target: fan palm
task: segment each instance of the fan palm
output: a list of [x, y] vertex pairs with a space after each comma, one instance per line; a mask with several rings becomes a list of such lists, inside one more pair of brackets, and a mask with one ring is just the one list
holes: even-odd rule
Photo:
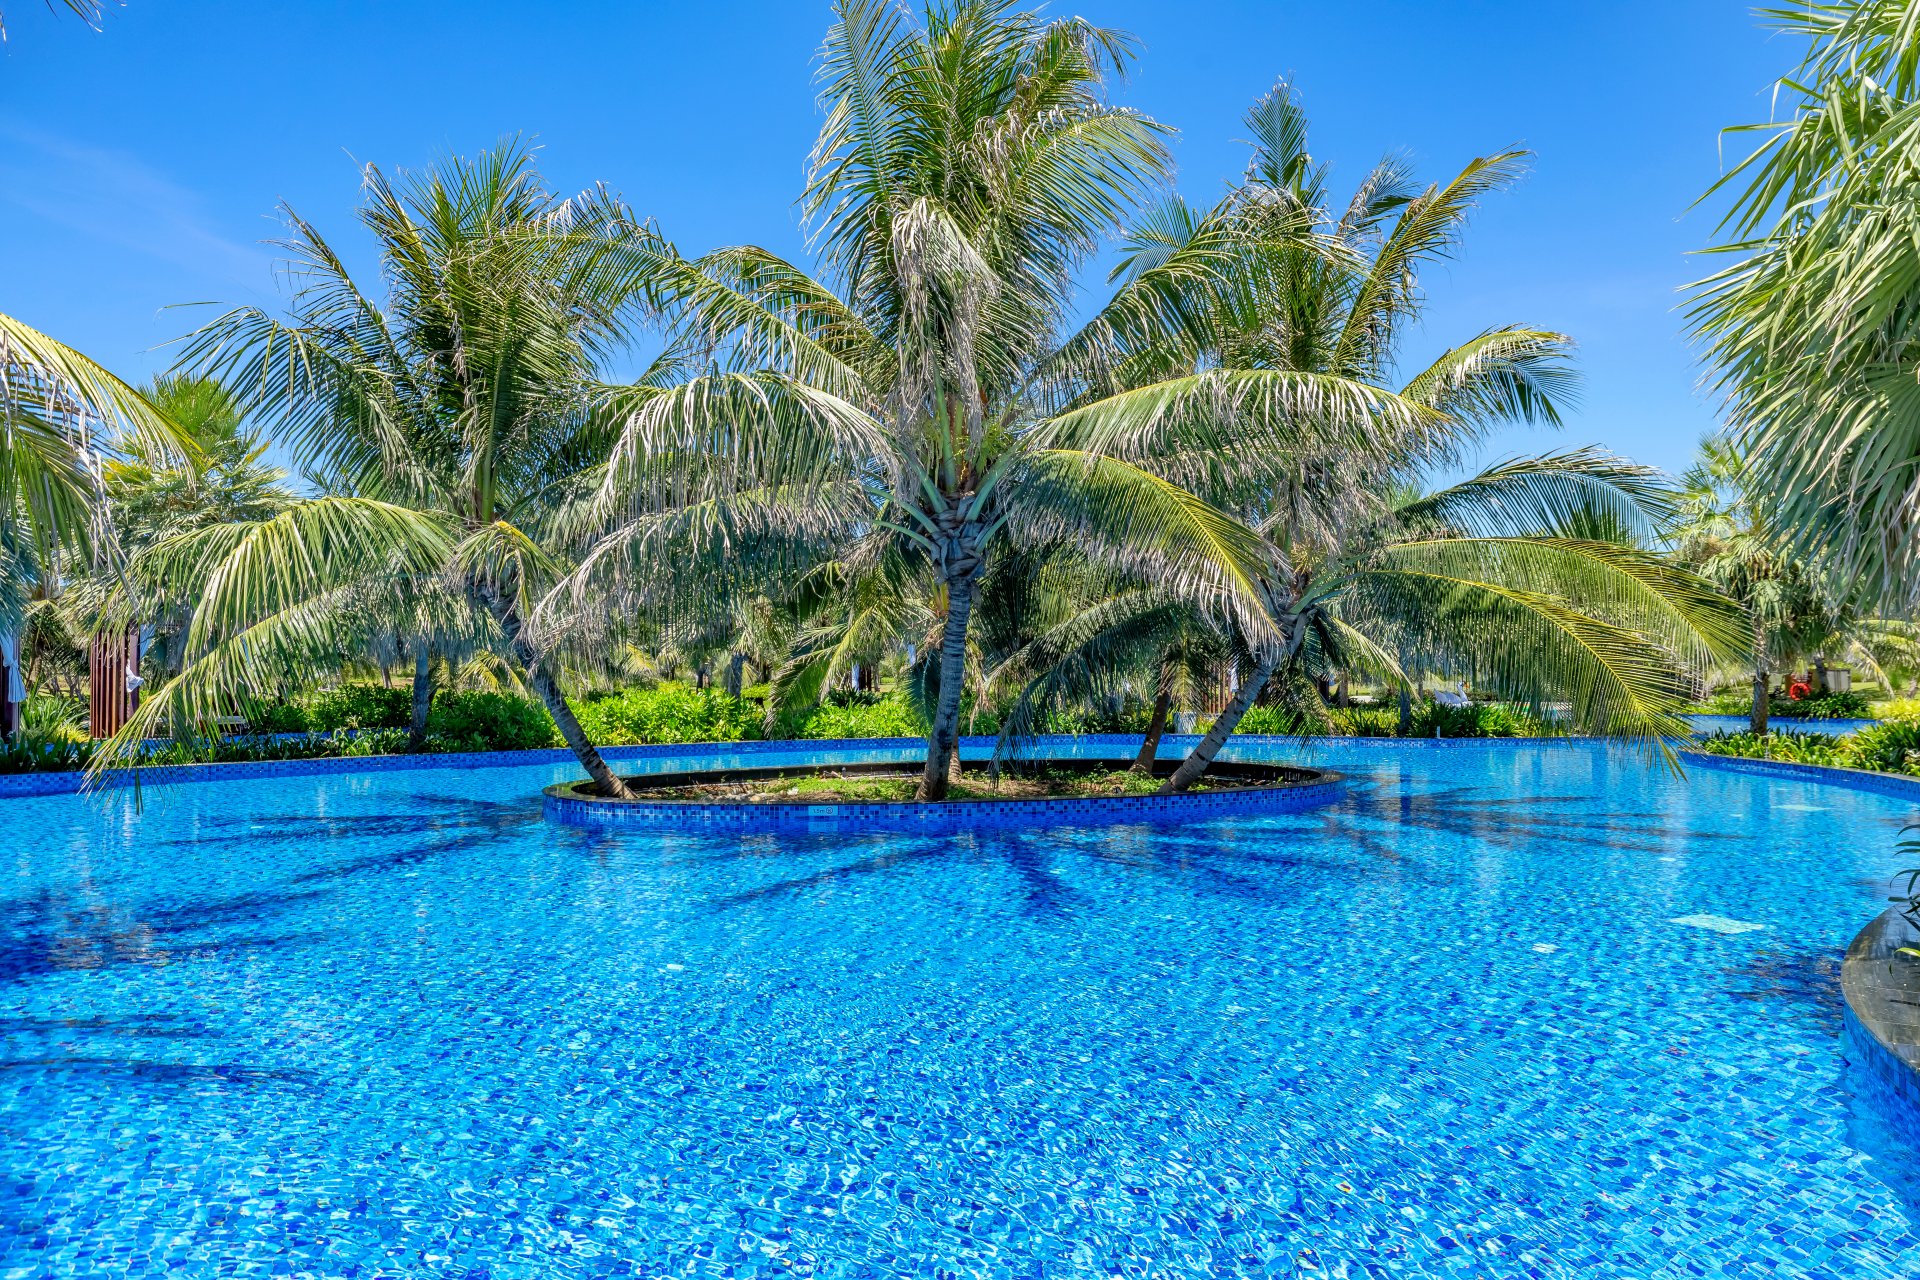
[[1002, 0], [931, 6], [916, 19], [888, 0], [842, 0], [823, 51], [823, 123], [803, 203], [818, 243], [821, 278], [754, 246], [721, 250], [652, 276], [680, 319], [668, 356], [627, 397], [628, 418], [601, 493], [600, 516], [616, 525], [575, 580], [583, 593], [608, 576], [647, 573], [662, 557], [653, 504], [697, 492], [726, 534], [806, 526], [829, 538], [878, 542], [920, 567], [931, 581], [940, 630], [925, 673], [931, 725], [919, 796], [943, 797], [957, 734], [976, 591], [994, 549], [1073, 541], [1090, 561], [1136, 572], [1259, 635], [1267, 628], [1272, 558], [1263, 538], [1138, 460], [1218, 444], [1287, 449], [1312, 436], [1356, 441], [1412, 434], [1431, 410], [1371, 385], [1288, 369], [1212, 364], [1117, 382], [1105, 374], [1133, 336], [1182, 328], [1175, 285], [1223, 275], [1239, 247], [1227, 237], [1121, 290], [1086, 327], [1063, 336], [1074, 274], [1107, 232], [1170, 174], [1164, 127], [1105, 99], [1105, 84], [1131, 58], [1130, 38], [1077, 19], [1045, 21]]
[[602, 194], [560, 200], [541, 183], [525, 148], [510, 141], [473, 161], [453, 160], [396, 183], [369, 166], [361, 220], [376, 240], [388, 296], [383, 303], [361, 289], [317, 229], [287, 210], [289, 271], [297, 285], [286, 321], [253, 307], [226, 312], [190, 337], [183, 361], [233, 386], [248, 410], [269, 423], [327, 493], [259, 522], [225, 525], [159, 542], [143, 556], [143, 571], [157, 582], [202, 581], [182, 672], [145, 703], [120, 739], [131, 743], [162, 715], [191, 724], [234, 709], [250, 695], [335, 666], [373, 630], [412, 617], [423, 639], [440, 630], [488, 633], [547, 710], [595, 783], [607, 794], [626, 792], [581, 730], [561, 691], [551, 644], [532, 624], [533, 600], [561, 573], [546, 523], [605, 458], [612, 438], [597, 370], [627, 340], [639, 298], [631, 271], [610, 252], [632, 220]]
[[1860, 576], [1885, 608], [1904, 613], [1920, 590], [1920, 275], [1920, 2], [1914, 0], [1832, 0], [1763, 12], [1776, 28], [1808, 41], [1808, 53], [1774, 95], [1788, 109], [1785, 118], [1728, 131], [1759, 140], [1707, 195], [1731, 197], [1716, 252], [1733, 260], [1696, 287], [1691, 323], [1707, 344], [1740, 441], [1774, 499], [1779, 527], [1791, 533], [1796, 555], [1830, 562], [1849, 577]]

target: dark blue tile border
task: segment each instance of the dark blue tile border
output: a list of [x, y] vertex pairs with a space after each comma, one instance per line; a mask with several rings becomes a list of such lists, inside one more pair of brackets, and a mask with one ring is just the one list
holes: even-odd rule
[[1920, 801], [1920, 778], [1858, 769], [1727, 756], [1691, 750], [1684, 750], [1678, 753], [1688, 766], [1755, 775], [1807, 781]]
[[1873, 920], [1851, 943], [1842, 966], [1842, 986], [1845, 999], [1845, 1037], [1851, 1055], [1864, 1067], [1876, 1093], [1887, 1099], [1912, 1133], [1920, 1134], [1920, 960], [1896, 954], [1901, 947], [1920, 947], [1920, 932], [1895, 910], [1889, 909]]
[[570, 782], [545, 788], [542, 809], [549, 820], [575, 826], [624, 829], [700, 829], [837, 831], [906, 830], [931, 833], [994, 828], [1194, 821], [1227, 814], [1296, 812], [1337, 801], [1345, 792], [1342, 775], [1319, 770], [1317, 781], [1180, 794], [1018, 801], [889, 802], [818, 804], [770, 804], [603, 800], [577, 796]]

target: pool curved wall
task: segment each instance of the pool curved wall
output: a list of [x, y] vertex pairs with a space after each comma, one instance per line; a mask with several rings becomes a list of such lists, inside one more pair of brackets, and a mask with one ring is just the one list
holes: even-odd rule
[[1342, 775], [1317, 770], [1317, 778], [1292, 783], [1165, 795], [1139, 795], [1029, 800], [963, 800], [930, 804], [910, 801], [818, 804], [612, 800], [579, 796], [571, 782], [545, 788], [542, 809], [549, 820], [575, 826], [627, 829], [854, 830], [902, 830], [929, 833], [995, 828], [1192, 821], [1239, 814], [1297, 812], [1337, 801], [1346, 789]]
[[[1906, 1110], [1920, 1133], [1920, 959], [1897, 954], [1902, 947], [1920, 948], [1920, 930], [1891, 908], [1870, 922], [1853, 940], [1842, 963], [1845, 1033], [1854, 1057], [1867, 1069], [1868, 1076]], [[1920, 778], [1837, 767], [1714, 755], [1686, 750], [1680, 754], [1689, 767], [1810, 782], [1920, 801]]]

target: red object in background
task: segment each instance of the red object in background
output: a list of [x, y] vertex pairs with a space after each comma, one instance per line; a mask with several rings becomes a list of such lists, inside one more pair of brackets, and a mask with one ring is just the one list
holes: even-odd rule
[[1812, 691], [1810, 684], [1796, 680], [1789, 684], [1788, 695], [1791, 700], [1798, 701], [1810, 695]]

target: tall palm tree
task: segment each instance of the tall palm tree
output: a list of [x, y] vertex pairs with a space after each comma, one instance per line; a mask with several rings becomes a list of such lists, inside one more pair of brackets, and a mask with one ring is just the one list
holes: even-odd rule
[[1707, 193], [1730, 198], [1715, 251], [1731, 261], [1696, 287], [1691, 323], [1706, 342], [1740, 442], [1774, 499], [1780, 528], [1791, 533], [1797, 555], [1829, 562], [1850, 577], [1860, 575], [1884, 607], [1903, 613], [1920, 595], [1920, 287], [1920, 0], [1829, 0], [1762, 11], [1770, 24], [1808, 44], [1800, 65], [1777, 85], [1775, 120], [1727, 131], [1758, 141]]
[[[1286, 565], [1270, 621], [1285, 642], [1248, 651], [1236, 693], [1168, 785], [1175, 790], [1196, 780], [1276, 674], [1304, 688], [1304, 671], [1345, 652], [1353, 662], [1406, 677], [1377, 645], [1420, 643], [1424, 651], [1460, 654], [1455, 638], [1427, 634], [1400, 613], [1435, 607], [1422, 591], [1469, 599], [1534, 639], [1526, 653], [1501, 645], [1498, 667], [1472, 664], [1499, 684], [1537, 698], [1548, 688], [1610, 690], [1573, 699], [1587, 729], [1645, 735], [1675, 730], [1660, 674], [1672, 666], [1655, 651], [1613, 634], [1604, 646], [1580, 642], [1612, 609], [1652, 607], [1665, 592], [1684, 626], [1713, 623], [1696, 586], [1664, 579], [1636, 553], [1588, 538], [1536, 539], [1569, 531], [1564, 524], [1482, 524], [1492, 539], [1408, 536], [1409, 522], [1438, 508], [1396, 502], [1430, 469], [1503, 422], [1557, 424], [1574, 388], [1567, 337], [1515, 324], [1487, 328], [1410, 375], [1396, 377], [1399, 337], [1422, 316], [1422, 268], [1452, 253], [1477, 202], [1515, 179], [1525, 156], [1509, 151], [1474, 159], [1447, 182], [1420, 187], [1398, 161], [1377, 165], [1339, 207], [1329, 199], [1328, 171], [1309, 154], [1307, 116], [1284, 81], [1255, 104], [1245, 120], [1255, 147], [1244, 181], [1204, 213], [1172, 200], [1132, 231], [1119, 269], [1126, 293], [1151, 295], [1183, 324], [1137, 324], [1115, 336], [1121, 358], [1106, 361], [1115, 380], [1166, 376], [1167, 370], [1221, 366], [1279, 370], [1329, 386], [1370, 388], [1412, 410], [1360, 446], [1336, 434], [1308, 436], [1291, 449], [1267, 449], [1225, 427], [1207, 447], [1156, 453], [1118, 442], [1121, 454], [1193, 489], [1270, 538]], [[1600, 456], [1577, 452], [1495, 468], [1446, 501], [1502, 494], [1532, 516], [1572, 518], [1575, 497], [1621, 513], [1654, 496], [1644, 477]], [[1367, 600], [1379, 635], [1361, 636], [1346, 621]], [[1482, 631], [1470, 610], [1450, 609], [1445, 614], [1464, 636]]]
[[133, 742], [160, 716], [197, 724], [315, 668], [327, 669], [363, 641], [365, 628], [452, 611], [456, 616], [418, 622], [423, 640], [440, 628], [485, 630], [545, 707], [595, 783], [607, 794], [627, 793], [584, 734], [562, 695], [552, 645], [533, 625], [533, 602], [561, 571], [549, 523], [604, 461], [614, 436], [599, 375], [604, 360], [628, 341], [641, 299], [630, 266], [617, 254], [632, 219], [601, 192], [563, 200], [544, 187], [524, 146], [509, 141], [474, 160], [452, 160], [397, 182], [369, 166], [361, 220], [378, 245], [385, 300], [360, 289], [320, 231], [287, 210], [289, 271], [297, 285], [286, 320], [252, 307], [227, 312], [191, 336], [182, 363], [222, 379], [280, 438], [327, 492], [264, 521], [226, 525], [162, 541], [142, 558], [154, 580], [204, 580], [181, 674], [148, 699], [118, 741]]
[[1219, 274], [1239, 249], [1226, 238], [1122, 289], [1082, 330], [1066, 333], [1073, 277], [1107, 233], [1171, 174], [1164, 126], [1107, 101], [1106, 84], [1133, 56], [1130, 38], [1076, 18], [1048, 22], [1003, 0], [932, 5], [916, 17], [888, 0], [842, 0], [823, 49], [823, 123], [803, 203], [819, 248], [819, 278], [758, 247], [725, 248], [652, 277], [679, 317], [671, 354], [627, 396], [628, 417], [601, 492], [601, 514], [617, 527], [586, 561], [578, 588], [655, 566], [663, 541], [651, 505], [699, 488], [728, 534], [807, 523], [831, 537], [879, 542], [925, 568], [939, 612], [938, 642], [924, 667], [931, 731], [918, 796], [943, 798], [955, 745], [976, 593], [995, 549], [1074, 540], [1089, 560], [1146, 574], [1166, 589], [1265, 632], [1272, 561], [1265, 539], [1137, 460], [1232, 439], [1250, 448], [1288, 448], [1313, 435], [1362, 442], [1410, 433], [1431, 411], [1385, 389], [1316, 373], [1221, 364], [1117, 383], [1104, 375], [1128, 335], [1180, 327], [1171, 283]]

